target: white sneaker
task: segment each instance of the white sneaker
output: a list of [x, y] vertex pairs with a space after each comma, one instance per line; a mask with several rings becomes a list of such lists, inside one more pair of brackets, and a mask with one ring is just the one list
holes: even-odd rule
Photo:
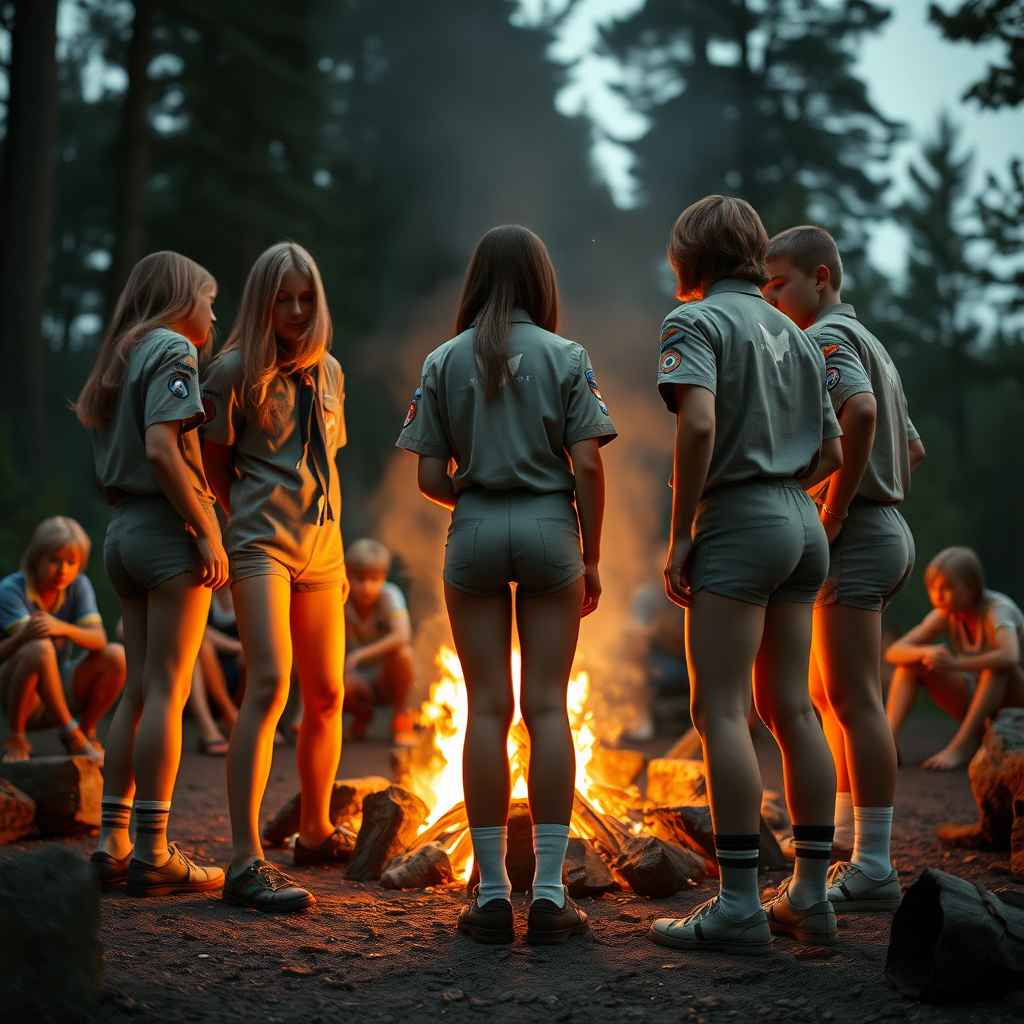
[[898, 875], [894, 868], [884, 880], [872, 879], [848, 860], [834, 864], [830, 869], [828, 876], [828, 898], [837, 913], [887, 911], [892, 912], [899, 908], [902, 896]]
[[722, 951], [743, 955], [763, 955], [772, 952], [772, 937], [767, 917], [763, 910], [742, 921], [733, 921], [719, 908], [717, 895], [682, 919], [658, 919], [651, 926], [649, 936], [655, 943], [681, 949], [702, 949], [712, 951]]

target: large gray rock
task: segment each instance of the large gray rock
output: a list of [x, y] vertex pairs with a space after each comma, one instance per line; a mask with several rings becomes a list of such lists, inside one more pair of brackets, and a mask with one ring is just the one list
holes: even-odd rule
[[24, 762], [0, 763], [0, 779], [6, 779], [36, 803], [35, 823], [43, 836], [54, 837], [87, 833], [100, 827], [103, 780], [99, 767], [89, 757], [61, 755], [57, 756], [34, 757]]
[[100, 912], [98, 883], [86, 860], [60, 847], [50, 847], [0, 862], [0, 1017], [5, 1021], [38, 1024], [86, 1022], [92, 1018], [101, 988], [103, 955], [99, 935]]

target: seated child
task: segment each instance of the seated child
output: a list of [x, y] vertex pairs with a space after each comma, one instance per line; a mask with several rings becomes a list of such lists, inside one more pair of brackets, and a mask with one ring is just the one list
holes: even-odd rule
[[[84, 754], [102, 763], [104, 751], [96, 734], [97, 723], [121, 692], [126, 675], [124, 649], [119, 643], [108, 643], [91, 584], [84, 572], [92, 545], [81, 526], [71, 518], [56, 516], [43, 520], [35, 530], [23, 558], [21, 570], [0, 580], [0, 625], [6, 635], [0, 642], [0, 695], [10, 728], [0, 758], [3, 762], [27, 761], [31, 751], [25, 730], [59, 727], [61, 738], [69, 754]], [[73, 644], [86, 652], [72, 660]]]
[[[923, 621], [890, 646], [884, 657], [896, 667], [888, 695], [887, 716], [896, 739], [914, 705], [919, 685], [945, 711], [962, 724], [948, 746], [922, 763], [924, 768], [943, 770], [964, 766], [977, 749], [987, 721], [1003, 707], [1024, 707], [1024, 614], [1008, 596], [986, 589], [983, 569], [976, 553], [967, 547], [950, 547], [938, 553], [926, 569], [925, 584], [934, 609]], [[944, 637], [952, 649], [937, 642]]]
[[375, 705], [391, 705], [393, 712], [391, 732], [394, 742], [410, 742], [412, 725], [406, 703], [415, 675], [415, 663], [411, 640], [411, 625], [404, 596], [397, 586], [386, 581], [391, 561], [391, 554], [384, 545], [371, 539], [359, 539], [346, 549], [346, 564], [351, 588], [345, 608], [346, 645], [344, 710], [355, 717], [348, 734], [356, 739], [363, 736], [370, 722]]

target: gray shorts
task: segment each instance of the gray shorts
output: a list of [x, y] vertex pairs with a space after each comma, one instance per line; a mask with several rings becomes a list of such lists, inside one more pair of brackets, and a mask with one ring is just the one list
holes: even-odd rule
[[109, 578], [119, 597], [131, 597], [152, 589], [175, 576], [188, 572], [201, 578], [203, 569], [194, 534], [164, 495], [137, 495], [123, 498], [116, 506], [107, 530], [104, 549], [104, 563]]
[[448, 531], [443, 578], [456, 589], [477, 596], [499, 596], [507, 591], [510, 583], [516, 582], [521, 596], [542, 596], [564, 588], [584, 575], [584, 569], [577, 514], [569, 492], [538, 493], [524, 489], [493, 491], [482, 488], [472, 488], [460, 492]]
[[836, 603], [859, 609], [881, 612], [893, 597], [901, 591], [908, 581], [915, 563], [915, 545], [911, 531], [896, 507], [855, 498], [849, 509], [849, 516], [831, 547], [829, 572], [814, 605], [820, 607]]
[[756, 478], [718, 486], [702, 496], [695, 519], [689, 579], [693, 594], [704, 588], [712, 593], [764, 607], [775, 601], [813, 604], [828, 570], [828, 545], [814, 502], [795, 479]]

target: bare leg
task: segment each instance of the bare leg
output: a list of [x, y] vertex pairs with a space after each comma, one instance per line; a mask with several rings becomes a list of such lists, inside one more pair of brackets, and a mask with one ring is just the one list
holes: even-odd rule
[[455, 644], [465, 676], [469, 709], [463, 758], [463, 775], [467, 816], [471, 827], [504, 827], [507, 823], [511, 789], [507, 744], [514, 708], [511, 672], [511, 592], [498, 597], [483, 598], [467, 594], [445, 583], [444, 592]]
[[368, 681], [351, 672], [344, 682], [344, 710], [353, 716], [353, 721], [350, 728], [350, 738], [361, 738], [372, 720], [375, 697], [374, 691]]
[[201, 739], [206, 744], [223, 744], [225, 741], [212, 716], [207, 698], [202, 668], [198, 658], [193, 668], [190, 694], [188, 698], [188, 708], [197, 724]]
[[[850, 781], [847, 763], [847, 750], [843, 730], [826, 695], [817, 658], [813, 649], [809, 664], [809, 694], [820, 721], [833, 758], [837, 779], [837, 793], [850, 793]], [[815, 626], [815, 644], [818, 638]]]
[[258, 827], [258, 817], [272, 762], [274, 734], [287, 700], [292, 660], [292, 645], [290, 629], [291, 596], [289, 580], [273, 575], [262, 575], [236, 581], [232, 589], [240, 637], [246, 654], [247, 682], [245, 694], [230, 740], [228, 759], [228, 793], [232, 827], [233, 853], [230, 868], [234, 876], [263, 856]]
[[104, 796], [131, 800], [135, 791], [135, 777], [132, 769], [135, 738], [144, 703], [144, 676], [147, 646], [148, 616], [147, 593], [141, 590], [138, 594], [130, 597], [119, 597], [122, 613], [126, 670], [125, 686], [107, 736], [104, 766]]
[[77, 707], [81, 709], [77, 716], [81, 727], [88, 738], [95, 737], [97, 724], [114, 702], [124, 687], [126, 674], [125, 651], [120, 643], [109, 643], [99, 651], [91, 652], [76, 667], [72, 682], [72, 690]]
[[344, 621], [344, 590], [340, 586], [332, 589], [293, 595], [291, 605], [291, 629], [294, 647], [294, 656], [303, 703], [303, 714], [299, 730], [296, 752], [302, 798], [299, 838], [304, 846], [311, 848], [321, 845], [335, 830], [330, 817], [330, 800], [341, 754], [342, 740], [342, 711], [344, 694], [345, 631], [337, 626]]
[[202, 668], [203, 677], [207, 698], [211, 707], [216, 706], [228, 730], [232, 730], [237, 714], [237, 707], [229, 695], [222, 667], [216, 651], [211, 643], [204, 641], [200, 648], [199, 663]]
[[963, 673], [951, 671], [932, 671], [920, 664], [898, 666], [894, 672], [887, 703], [887, 718], [894, 737], [898, 743], [899, 732], [915, 704], [919, 687], [923, 687], [935, 703], [958, 722], [964, 720], [971, 698], [971, 686], [968, 677]]
[[761, 640], [765, 610], [758, 606], [700, 590], [694, 596], [686, 621], [688, 662], [691, 682], [691, 717], [703, 743], [714, 832], [718, 833], [751, 835], [759, 832], [762, 783], [748, 724], [751, 707], [751, 673]]
[[28, 641], [12, 657], [12, 665], [7, 685], [9, 722], [11, 733], [15, 735], [24, 734], [29, 717], [39, 701], [45, 706], [49, 718], [62, 728], [66, 726], [73, 720], [63, 690], [54, 645], [48, 638]]
[[835, 770], [830, 752], [808, 694], [807, 673], [812, 627], [812, 605], [792, 602], [772, 602], [764, 614], [764, 637], [757, 655], [754, 677], [755, 698], [759, 715], [773, 733], [781, 749], [787, 802], [795, 825], [825, 825], [833, 822], [836, 787]]
[[892, 807], [894, 802], [897, 776], [896, 748], [882, 703], [880, 670], [881, 613], [848, 607], [837, 603], [817, 609], [814, 613], [814, 647], [830, 706], [845, 738], [843, 764], [836, 758], [837, 776], [851, 784], [855, 807]]
[[414, 652], [411, 645], [403, 645], [392, 652], [386, 657], [378, 679], [378, 697], [392, 706], [392, 731], [408, 727], [406, 716], [408, 708], [408, 697], [415, 678], [416, 666]]
[[529, 796], [531, 815], [534, 823], [569, 825], [575, 788], [575, 752], [566, 706], [566, 692], [577, 643], [585, 581], [581, 578], [569, 586], [546, 596], [516, 598], [516, 620], [522, 656], [521, 708], [525, 724], [530, 735]]

